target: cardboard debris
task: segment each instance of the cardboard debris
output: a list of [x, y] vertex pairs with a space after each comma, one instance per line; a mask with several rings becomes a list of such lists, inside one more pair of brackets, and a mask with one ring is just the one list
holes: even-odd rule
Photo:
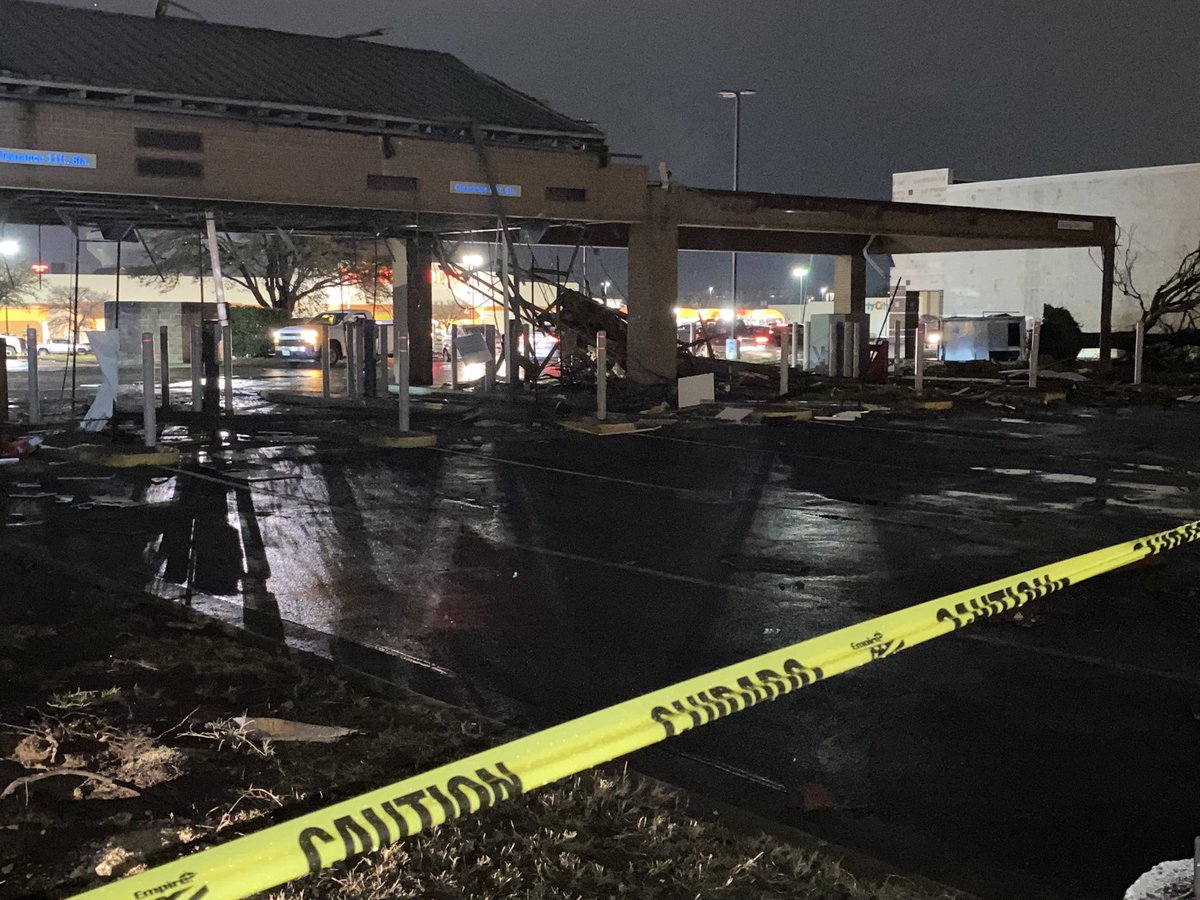
[[285, 742], [302, 742], [333, 743], [359, 732], [353, 729], [335, 726], [324, 726], [271, 717], [234, 717], [234, 721], [245, 730], [247, 737], [256, 740], [269, 740]]
[[682, 409], [697, 406], [701, 404], [715, 402], [715, 378], [712, 372], [700, 375], [679, 378], [677, 382], [678, 390], [678, 408]]
[[748, 408], [726, 407], [721, 410], [715, 417], [719, 421], [740, 422], [747, 418], [751, 414], [752, 410]]

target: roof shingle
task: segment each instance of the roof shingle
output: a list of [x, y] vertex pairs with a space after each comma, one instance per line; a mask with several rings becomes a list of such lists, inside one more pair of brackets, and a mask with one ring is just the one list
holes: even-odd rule
[[280, 104], [412, 120], [424, 123], [468, 124], [602, 139], [601, 132], [471, 68], [448, 53], [416, 50], [352, 39], [319, 37], [166, 17], [161, 19], [64, 7], [25, 0], [0, 0], [0, 74], [12, 77], [181, 95], [198, 99]]

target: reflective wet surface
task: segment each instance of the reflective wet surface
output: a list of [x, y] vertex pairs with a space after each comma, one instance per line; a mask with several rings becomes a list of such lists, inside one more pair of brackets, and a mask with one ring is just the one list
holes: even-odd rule
[[[0, 477], [0, 517], [7, 537], [41, 544], [111, 578], [215, 610], [255, 631], [291, 639], [362, 668], [412, 680], [416, 687], [537, 723], [556, 721], [824, 631], [1198, 516], [1200, 418], [1195, 413], [1147, 408], [1002, 420], [968, 415], [923, 422], [867, 419], [754, 427], [677, 427], [608, 439], [479, 428], [444, 437], [438, 450], [392, 452], [367, 449], [349, 436], [354, 421], [246, 418], [210, 438], [177, 426], [164, 437], [189, 451], [178, 469], [115, 474], [54, 465], [35, 478]], [[988, 896], [1113, 896], [1154, 862], [1187, 854], [1200, 825], [1200, 549], [1184, 548], [1154, 566], [1097, 578], [1027, 609], [1021, 622], [987, 623], [688, 735], [638, 764], [816, 833]], [[804, 813], [796, 801], [801, 784], [826, 786], [835, 808]]]

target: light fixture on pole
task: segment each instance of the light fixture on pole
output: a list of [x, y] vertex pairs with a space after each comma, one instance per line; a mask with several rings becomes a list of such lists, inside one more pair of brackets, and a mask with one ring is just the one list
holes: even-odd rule
[[20, 245], [16, 240], [8, 239], [0, 240], [0, 256], [9, 257], [15, 256], [20, 250]]
[[[755, 95], [757, 91], [753, 89], [726, 89], [718, 92], [718, 98], [734, 100], [734, 116], [733, 187], [735, 192], [739, 190], [740, 182], [740, 128], [741, 118], [740, 109], [742, 98]], [[737, 252], [733, 251], [731, 261], [731, 314], [730, 337], [726, 344], [726, 353], [729, 358], [737, 358], [736, 325], [738, 262]]]
[[481, 267], [484, 262], [483, 255], [476, 253], [469, 253], [461, 257], [461, 263], [468, 271], [472, 271]]

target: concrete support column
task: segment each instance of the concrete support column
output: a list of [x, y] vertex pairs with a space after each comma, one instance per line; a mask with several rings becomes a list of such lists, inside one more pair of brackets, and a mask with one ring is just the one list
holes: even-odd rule
[[834, 293], [834, 312], [846, 314], [866, 314], [866, 260], [860, 253], [852, 256], [836, 257], [833, 289]]
[[905, 295], [904, 320], [903, 330], [904, 334], [904, 359], [915, 359], [916, 337], [917, 328], [920, 320], [920, 293], [916, 291], [907, 291]]
[[409, 241], [402, 239], [389, 239], [388, 243], [393, 263], [393, 289], [394, 373], [398, 391], [398, 417], [400, 434], [406, 434], [410, 429], [410, 406], [409, 387], [410, 365], [410, 338], [408, 325], [410, 265]]
[[674, 200], [669, 191], [655, 190], [649, 192], [646, 221], [631, 225], [629, 240], [629, 278], [627, 352], [627, 370], [631, 380], [644, 384], [666, 381], [675, 382], [677, 375], [676, 324], [673, 310], [678, 298], [678, 226]]
[[860, 254], [836, 258], [834, 282], [834, 312], [851, 316], [846, 323], [847, 344], [845, 348], [844, 364], [839, 373], [851, 377], [862, 377], [865, 373], [869, 335], [869, 319], [866, 312], [866, 259]]
[[406, 292], [410, 343], [409, 347], [412, 385], [429, 386], [433, 384], [432, 297], [431, 268], [433, 260], [433, 236], [428, 233], [421, 233], [406, 242], [408, 283]]

